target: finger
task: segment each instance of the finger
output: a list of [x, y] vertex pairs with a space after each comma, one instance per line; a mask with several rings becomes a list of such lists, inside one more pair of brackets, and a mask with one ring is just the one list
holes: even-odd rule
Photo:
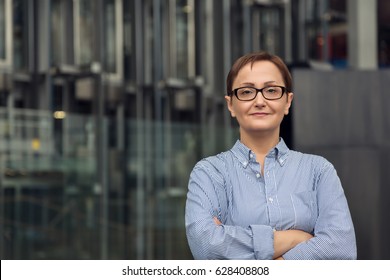
[[215, 223], [215, 224], [219, 226], [220, 225], [221, 225], [223, 224], [219, 221], [217, 217], [213, 217], [213, 219]]

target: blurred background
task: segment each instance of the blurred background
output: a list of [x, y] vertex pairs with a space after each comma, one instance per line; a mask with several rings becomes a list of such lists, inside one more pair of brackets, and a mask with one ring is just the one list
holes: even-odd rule
[[184, 209], [189, 173], [196, 162], [202, 158], [230, 148], [238, 137], [237, 125], [230, 117], [224, 103], [225, 79], [233, 61], [243, 54], [252, 51], [265, 50], [281, 56], [288, 64], [293, 74], [295, 96], [291, 114], [284, 120], [281, 134], [290, 148], [323, 155], [335, 165], [343, 184], [349, 203], [356, 230], [359, 259], [390, 259], [389, 225], [390, 99], [389, 84], [390, 76], [390, 0], [86, 0], [0, 0], [0, 259], [191, 259], [184, 228]]

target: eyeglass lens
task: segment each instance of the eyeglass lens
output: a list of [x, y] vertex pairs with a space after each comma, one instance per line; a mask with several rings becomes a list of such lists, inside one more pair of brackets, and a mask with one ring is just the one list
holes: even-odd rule
[[248, 100], [252, 100], [256, 98], [258, 92], [260, 91], [265, 99], [273, 100], [274, 99], [278, 99], [282, 96], [284, 91], [282, 87], [274, 86], [269, 86], [271, 87], [266, 87], [260, 90], [255, 88], [250, 87], [240, 88], [236, 89], [236, 95], [239, 100], [243, 100], [244, 101]]

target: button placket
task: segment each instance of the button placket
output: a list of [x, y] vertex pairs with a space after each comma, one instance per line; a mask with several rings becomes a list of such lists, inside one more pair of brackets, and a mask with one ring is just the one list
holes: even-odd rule
[[278, 211], [279, 213], [278, 206], [276, 195], [276, 191], [277, 191], [275, 187], [274, 176], [273, 178], [272, 173], [275, 167], [275, 162], [271, 159], [273, 158], [266, 158], [265, 160], [265, 164], [264, 179], [265, 183], [266, 201], [267, 201], [269, 217], [270, 221], [270, 225], [277, 225], [278, 223], [279, 218]]

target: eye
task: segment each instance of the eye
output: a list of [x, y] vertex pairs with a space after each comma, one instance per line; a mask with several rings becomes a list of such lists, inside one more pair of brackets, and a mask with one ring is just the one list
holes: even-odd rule
[[263, 90], [268, 94], [279, 94], [281, 92], [281, 88], [277, 87], [268, 87]]
[[239, 94], [242, 95], [250, 95], [254, 93], [255, 92], [254, 89], [248, 88], [243, 88], [239, 90]]

